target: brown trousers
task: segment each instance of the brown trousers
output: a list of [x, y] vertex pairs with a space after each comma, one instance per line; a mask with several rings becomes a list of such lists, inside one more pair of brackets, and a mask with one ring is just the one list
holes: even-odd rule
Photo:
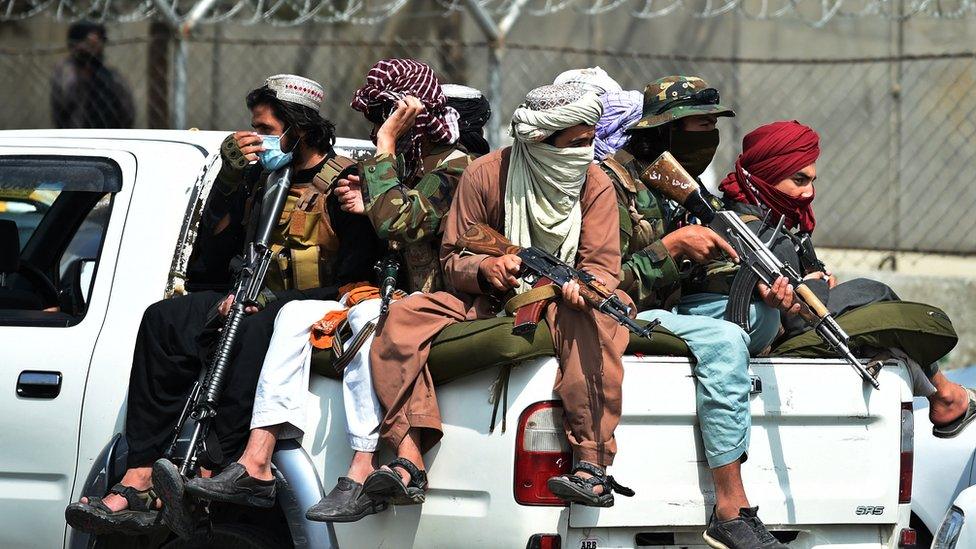
[[[393, 448], [397, 449], [410, 428], [420, 429], [421, 451], [426, 452], [442, 437], [441, 420], [432, 379], [427, 364], [432, 342], [443, 329], [457, 322], [487, 318], [495, 316], [447, 292], [438, 292], [433, 294], [418, 294], [394, 303], [380, 326], [371, 348], [370, 361], [375, 390], [386, 414], [380, 428], [381, 438]], [[628, 332], [608, 316], [592, 311], [577, 311], [558, 301], [548, 306], [546, 313], [560, 365], [553, 388], [562, 400], [565, 412], [564, 429], [577, 459], [603, 466], [611, 465], [616, 451], [614, 432], [621, 415], [622, 356], [628, 343]], [[618, 292], [622, 299], [629, 303], [625, 295]]]

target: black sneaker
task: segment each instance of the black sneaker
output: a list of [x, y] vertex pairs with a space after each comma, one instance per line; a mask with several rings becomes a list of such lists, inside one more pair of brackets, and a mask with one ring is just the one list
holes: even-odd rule
[[714, 509], [707, 528], [702, 537], [710, 547], [717, 549], [763, 549], [764, 547], [756, 535], [750, 523], [742, 515], [742, 509], [739, 516], [730, 520], [718, 521]]
[[759, 541], [763, 549], [787, 549], [787, 545], [778, 541], [768, 530], [765, 525], [758, 517], [758, 507], [740, 509], [740, 517], [748, 523]]
[[276, 480], [260, 480], [249, 476], [245, 467], [239, 463], [233, 463], [218, 474], [210, 478], [194, 478], [186, 483], [186, 492], [196, 498], [262, 508], [269, 508], [274, 505], [276, 498]]
[[318, 503], [309, 508], [306, 514], [308, 520], [323, 522], [355, 522], [367, 516], [385, 510], [388, 506], [387, 502], [374, 501], [368, 495], [363, 492], [363, 484], [354, 481], [347, 477], [340, 477], [334, 489]]

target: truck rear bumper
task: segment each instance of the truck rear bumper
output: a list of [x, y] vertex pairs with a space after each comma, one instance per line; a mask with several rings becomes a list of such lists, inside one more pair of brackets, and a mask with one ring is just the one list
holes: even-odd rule
[[[703, 527], [660, 528], [611, 528], [569, 529], [561, 544], [563, 549], [709, 549], [702, 538]], [[887, 543], [894, 529], [894, 525], [819, 525], [805, 526], [801, 525], [781, 528], [770, 528], [781, 541], [789, 544], [790, 549], [847, 548], [867, 549], [888, 547]]]

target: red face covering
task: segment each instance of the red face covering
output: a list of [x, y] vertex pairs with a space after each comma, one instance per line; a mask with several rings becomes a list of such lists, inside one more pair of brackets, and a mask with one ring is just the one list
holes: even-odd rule
[[728, 174], [719, 187], [727, 199], [743, 203], [768, 206], [777, 216], [785, 216], [785, 225], [790, 228], [798, 226], [804, 232], [812, 232], [815, 226], [815, 217], [811, 206], [815, 194], [805, 198], [794, 198], [776, 189], [774, 185], [796, 173], [803, 168], [815, 162], [820, 155], [819, 136], [814, 130], [796, 121], [780, 121], [757, 128], [744, 137], [742, 153], [737, 159], [734, 172]]

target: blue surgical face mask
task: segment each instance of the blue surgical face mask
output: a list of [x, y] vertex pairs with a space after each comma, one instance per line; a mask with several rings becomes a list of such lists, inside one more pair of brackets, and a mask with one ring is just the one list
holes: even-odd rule
[[293, 156], [293, 152], [283, 152], [281, 149], [281, 136], [261, 136], [262, 142], [262, 146], [265, 150], [258, 153], [260, 161], [264, 168], [270, 171], [275, 171], [287, 165], [292, 162]]

